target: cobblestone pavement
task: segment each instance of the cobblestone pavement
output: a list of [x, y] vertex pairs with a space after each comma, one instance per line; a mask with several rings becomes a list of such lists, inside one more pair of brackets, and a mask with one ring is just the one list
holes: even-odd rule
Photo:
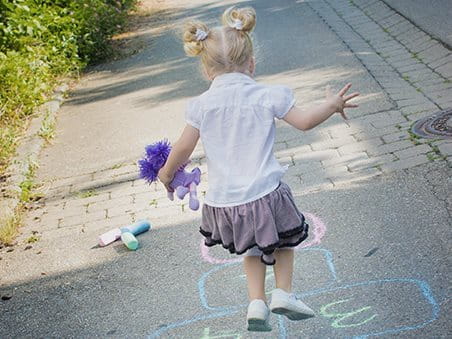
[[[417, 138], [410, 133], [410, 127], [414, 121], [452, 106], [452, 53], [440, 43], [399, 15], [379, 0], [317, 0], [308, 3], [311, 8], [331, 29], [381, 87], [381, 95], [390, 102], [390, 107], [376, 112], [370, 110], [362, 116], [353, 118], [347, 124], [322, 126], [303, 134], [285, 129], [279, 122], [275, 151], [278, 159], [289, 166], [286, 179], [294, 189], [305, 194], [324, 189], [349, 185], [355, 181], [407, 169], [432, 162], [452, 163], [452, 141]], [[129, 163], [119, 165], [109, 169], [44, 183], [45, 198], [34, 205], [28, 214], [19, 243], [24, 242], [34, 230], [42, 237], [48, 237], [55, 246], [57, 258], [62, 242], [75, 237], [94, 243], [95, 236], [109, 229], [151, 216], [153, 223], [169, 225], [199, 217], [188, 210], [186, 202], [169, 202], [160, 185], [148, 185], [137, 177], [137, 166]], [[207, 182], [205, 162], [200, 148], [193, 163], [201, 167], [204, 176], [198, 192], [202, 196], [205, 191]], [[57, 260], [54, 267], [70, 265], [72, 261], [93, 261], [92, 255], [81, 252], [73, 258], [65, 259], [64, 263]], [[10, 273], [9, 281], [23, 276], [25, 268]], [[34, 251], [38, 254], [41, 245], [36, 243]], [[106, 251], [99, 256], [108, 257], [111, 253]], [[450, 198], [446, 206], [452, 210]], [[4, 259], [0, 265], [8, 265]], [[177, 207], [181, 213], [175, 213]]]

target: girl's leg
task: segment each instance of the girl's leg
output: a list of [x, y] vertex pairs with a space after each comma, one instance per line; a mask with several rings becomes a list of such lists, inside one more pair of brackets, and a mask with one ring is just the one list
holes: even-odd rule
[[244, 256], [244, 267], [247, 279], [249, 300], [260, 299], [266, 302], [265, 291], [265, 286], [266, 264], [262, 263], [259, 256]]
[[291, 292], [292, 288], [293, 265], [294, 261], [294, 249], [277, 249], [274, 253], [274, 255], [276, 262], [273, 268], [275, 276], [276, 288], [280, 288], [289, 293]]

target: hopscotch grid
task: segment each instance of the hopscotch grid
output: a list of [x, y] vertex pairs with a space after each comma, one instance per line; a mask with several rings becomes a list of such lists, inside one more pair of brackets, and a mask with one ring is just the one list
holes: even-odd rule
[[[374, 332], [352, 336], [350, 337], [358, 339], [397, 333], [421, 328], [436, 320], [439, 316], [440, 308], [433, 295], [432, 291], [427, 282], [418, 279], [404, 278], [391, 278], [358, 282], [332, 287], [331, 285], [337, 282], [337, 275], [334, 264], [333, 255], [330, 251], [324, 248], [315, 246], [316, 247], [302, 248], [307, 246], [318, 245], [326, 232], [325, 224], [319, 218], [314, 215], [309, 213], [304, 213], [313, 223], [313, 229], [314, 239], [298, 246], [295, 250], [302, 251], [317, 251], [323, 254], [331, 276], [330, 280], [325, 284], [329, 287], [322, 288], [296, 294], [301, 298], [307, 298], [325, 293], [348, 289], [354, 287], [388, 283], [406, 283], [413, 284], [420, 289], [422, 295], [432, 307], [431, 319], [416, 325], [401, 326], [384, 330], [379, 332]], [[198, 289], [201, 305], [208, 311], [214, 311], [218, 313], [205, 315], [201, 315], [188, 320], [181, 321], [170, 324], [155, 331], [147, 338], [156, 338], [169, 330], [186, 326], [199, 321], [224, 317], [234, 315], [247, 306], [247, 304], [243, 304], [227, 307], [213, 307], [208, 304], [205, 287], [207, 280], [211, 274], [235, 265], [239, 265], [243, 258], [233, 259], [218, 259], [210, 256], [208, 249], [201, 240], [200, 248], [202, 258], [207, 262], [216, 264], [221, 263], [221, 265], [214, 267], [202, 274], [198, 282]], [[371, 307], [365, 307], [353, 312], [338, 314], [331, 314], [329, 318], [338, 318], [332, 323], [337, 325], [340, 321], [363, 311], [367, 311]], [[284, 316], [278, 315], [277, 321], [279, 333], [278, 338], [284, 339], [288, 337], [286, 323]], [[374, 319], [377, 315], [376, 314], [361, 323], [355, 324], [348, 324], [347, 327], [360, 326]]]

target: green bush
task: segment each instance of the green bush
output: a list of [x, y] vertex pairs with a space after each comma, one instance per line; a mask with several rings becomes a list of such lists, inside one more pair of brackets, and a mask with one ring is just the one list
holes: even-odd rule
[[127, 11], [134, 6], [136, 0], [0, 0], [0, 174], [4, 171], [11, 156], [18, 138], [26, 123], [27, 118], [49, 95], [59, 79], [68, 75], [75, 74], [88, 64], [96, 63], [111, 55], [110, 37], [121, 30], [127, 17]]

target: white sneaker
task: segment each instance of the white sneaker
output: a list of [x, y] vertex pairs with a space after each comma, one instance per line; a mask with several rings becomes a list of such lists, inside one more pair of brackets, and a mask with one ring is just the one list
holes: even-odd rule
[[316, 316], [315, 315], [314, 311], [302, 302], [296, 298], [295, 294], [287, 292], [281, 289], [275, 289], [272, 293], [270, 307], [271, 312], [284, 315], [291, 320], [301, 320]]
[[251, 301], [248, 307], [247, 318], [248, 327], [248, 331], [252, 331], [267, 332], [272, 330], [272, 329], [269, 323], [269, 316], [270, 312], [267, 306], [263, 300], [259, 299], [256, 299]]

